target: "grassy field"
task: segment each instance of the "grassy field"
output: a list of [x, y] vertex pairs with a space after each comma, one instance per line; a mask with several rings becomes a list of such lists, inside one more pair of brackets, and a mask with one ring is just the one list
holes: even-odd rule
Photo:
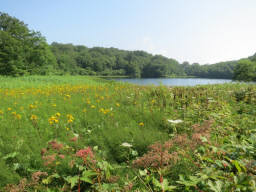
[[82, 76], [57, 76], [47, 77], [34, 76], [21, 78], [0, 77], [0, 183], [1, 191], [114, 191], [255, 191], [256, 157], [256, 86], [244, 84], [230, 84], [189, 87], [168, 87], [138, 86]]

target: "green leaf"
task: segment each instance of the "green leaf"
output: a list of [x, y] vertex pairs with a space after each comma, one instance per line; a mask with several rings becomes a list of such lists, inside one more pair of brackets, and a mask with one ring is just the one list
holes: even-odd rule
[[152, 181], [154, 185], [155, 186], [159, 188], [164, 191], [172, 191], [177, 187], [175, 186], [169, 186], [169, 183], [167, 179], [163, 179], [163, 181], [161, 184], [157, 179], [153, 178]]
[[87, 170], [85, 170], [84, 172], [83, 170], [82, 177], [79, 179], [87, 183], [93, 184], [93, 182], [91, 178], [90, 177], [98, 175], [97, 174], [97, 173], [93, 171]]
[[10, 153], [4, 156], [3, 159], [6, 160], [10, 158], [11, 158], [11, 159], [16, 157], [18, 154], [17, 152], [12, 152], [14, 153]]
[[67, 181], [70, 185], [71, 183], [71, 187], [72, 189], [75, 185], [76, 187], [77, 182], [78, 184], [79, 176], [72, 176], [74, 177], [69, 176], [64, 179]]
[[222, 187], [223, 183], [219, 180], [214, 183], [210, 180], [209, 179], [208, 184], [209, 186], [212, 191], [217, 192], [222, 192]]
[[244, 167], [240, 162], [236, 161], [238, 160], [233, 160], [231, 163], [235, 166], [239, 174], [240, 173], [242, 172], [242, 168], [243, 170], [243, 171], [247, 172], [246, 171], [245, 165]]
[[145, 169], [143, 170], [139, 170], [140, 177], [141, 176], [146, 176], [147, 174], [147, 170]]

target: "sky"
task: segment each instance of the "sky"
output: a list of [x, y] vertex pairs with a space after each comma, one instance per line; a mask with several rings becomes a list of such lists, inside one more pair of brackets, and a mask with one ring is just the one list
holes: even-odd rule
[[88, 47], [93, 47], [97, 46], [106, 47], [113, 47], [128, 50], [143, 50], [153, 54], [160, 54], [170, 58], [173, 58], [181, 62], [187, 61], [191, 63], [209, 64], [223, 61], [239, 59], [253, 55], [256, 51], [256, 0], [45, 0], [41, 1], [35, 0], [0, 0], [0, 12], [5, 12], [23, 21], [27, 24], [30, 29], [41, 32], [48, 42], [71, 43], [75, 45], [84, 45]]

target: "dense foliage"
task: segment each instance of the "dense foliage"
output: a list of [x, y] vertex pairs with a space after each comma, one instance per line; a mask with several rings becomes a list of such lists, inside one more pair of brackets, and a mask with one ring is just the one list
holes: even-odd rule
[[183, 69], [177, 61], [158, 55], [154, 56], [143, 51], [126, 51], [120, 50], [113, 48], [102, 48], [100, 47], [88, 48], [84, 46], [75, 46], [71, 44], [66, 44], [52, 43], [51, 48], [53, 52], [56, 57], [60, 72], [65, 73], [77, 74], [84, 75], [116, 75], [120, 76], [141, 77], [157, 77], [175, 75], [185, 75]]
[[[232, 79], [233, 77], [238, 80], [255, 80], [254, 69], [254, 65], [246, 64], [242, 61], [231, 61], [208, 65], [199, 65], [198, 63], [190, 64], [187, 61], [180, 65], [178, 61], [159, 55], [154, 55], [141, 51], [127, 51], [114, 48], [106, 48], [98, 47], [90, 48], [80, 45], [76, 46], [71, 44], [62, 44], [54, 42], [49, 46], [40, 33], [29, 30], [27, 26], [16, 18], [12, 17], [5, 13], [0, 13], [0, 74], [5, 75], [18, 76], [36, 74], [44, 75], [49, 74], [57, 74], [62, 75], [66, 74], [77, 75], [119, 76], [140, 77], [163, 77], [190, 76], [208, 78], [221, 78]], [[249, 58], [250, 61], [255, 60], [255, 55]], [[251, 73], [247, 75], [247, 71]], [[234, 69], [236, 71], [234, 76]]]
[[25, 24], [17, 19], [9, 16], [8, 14], [0, 12], [0, 74], [4, 75], [8, 75], [17, 76], [27, 74], [47, 74], [54, 69], [56, 62], [55, 58], [50, 50], [49, 46], [39, 32], [30, 31]]
[[234, 73], [234, 79], [238, 80], [247, 81], [256, 81], [256, 61], [255, 56], [253, 57], [250, 58], [252, 59], [243, 59], [239, 61], [235, 68]]
[[188, 62], [184, 62], [182, 65], [184, 69], [186, 74], [190, 76], [200, 77], [205, 78], [215, 78], [232, 79], [233, 77], [234, 69], [237, 63], [237, 61], [230, 61], [226, 62], [222, 62], [214, 64], [208, 65], [200, 65], [197, 63], [196, 63], [189, 65]]
[[0, 77], [0, 97], [1, 101], [0, 112], [0, 185], [3, 191], [13, 192], [30, 191], [101, 191], [191, 191], [224, 192], [237, 191], [252, 192], [256, 190], [255, 176], [256, 162], [255, 124], [256, 120], [256, 85], [236, 84], [217, 85], [190, 87], [145, 87], [88, 78], [79, 76], [75, 77], [41, 77], [34, 76], [21, 78]]

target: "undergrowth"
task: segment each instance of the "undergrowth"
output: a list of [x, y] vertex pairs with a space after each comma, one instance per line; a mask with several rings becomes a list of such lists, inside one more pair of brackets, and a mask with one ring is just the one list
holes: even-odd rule
[[2, 191], [46, 191], [50, 192], [57, 191], [201, 191], [255, 191], [256, 157], [256, 86], [244, 84], [229, 84], [188, 87], [140, 86], [110, 82], [96, 78], [82, 77], [45, 77], [33, 76], [31, 77], [13, 78], [1, 77], [0, 92], [0, 186]]

